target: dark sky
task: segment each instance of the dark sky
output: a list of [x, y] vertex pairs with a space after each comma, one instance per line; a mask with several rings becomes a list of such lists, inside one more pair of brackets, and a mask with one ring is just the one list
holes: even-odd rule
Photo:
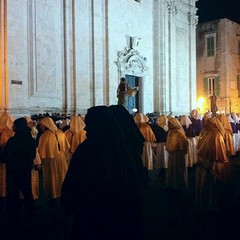
[[198, 0], [198, 2], [196, 2], [196, 6], [198, 9], [197, 14], [199, 17], [199, 23], [210, 21], [222, 18], [227, 18], [238, 23], [240, 23], [240, 0]]

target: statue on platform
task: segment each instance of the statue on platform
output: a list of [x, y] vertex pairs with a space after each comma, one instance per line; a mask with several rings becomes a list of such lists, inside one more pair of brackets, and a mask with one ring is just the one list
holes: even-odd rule
[[215, 93], [214, 91], [213, 95], [210, 96], [211, 109], [212, 115], [212, 116], [216, 117], [216, 112], [218, 111], [217, 100], [217, 95], [216, 97]]
[[127, 98], [127, 97], [131, 97], [135, 96], [137, 92], [139, 89], [139, 87], [129, 87], [127, 83], [126, 84], [126, 79], [122, 77], [120, 80], [120, 81], [117, 91], [118, 105], [122, 105], [125, 106]]

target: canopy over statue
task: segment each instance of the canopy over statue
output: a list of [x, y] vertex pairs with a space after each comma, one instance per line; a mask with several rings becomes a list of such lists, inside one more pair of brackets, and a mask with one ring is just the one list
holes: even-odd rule
[[125, 107], [126, 103], [127, 97], [131, 97], [135, 96], [139, 88], [140, 87], [129, 87], [127, 83], [126, 82], [125, 78], [122, 77], [120, 80], [120, 83], [117, 90], [118, 105], [124, 105]]

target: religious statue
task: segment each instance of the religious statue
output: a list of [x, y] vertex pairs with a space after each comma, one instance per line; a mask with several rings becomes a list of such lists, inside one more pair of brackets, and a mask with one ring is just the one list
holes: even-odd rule
[[120, 81], [117, 91], [118, 105], [122, 105], [125, 106], [127, 97], [131, 97], [135, 96], [135, 95], [137, 92], [139, 88], [140, 87], [129, 87], [127, 83], [126, 82], [125, 78], [122, 77], [120, 80]]
[[218, 111], [217, 102], [217, 96], [216, 96], [214, 91], [213, 95], [210, 96], [211, 108], [212, 116], [216, 116], [216, 112]]

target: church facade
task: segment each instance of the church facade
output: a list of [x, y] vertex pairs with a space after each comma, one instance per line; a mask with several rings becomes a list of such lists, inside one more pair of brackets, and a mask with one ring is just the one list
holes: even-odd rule
[[99, 105], [109, 105], [117, 103], [116, 91], [121, 77], [132, 78], [139, 88], [135, 109], [144, 113], [156, 111], [160, 113], [187, 114], [196, 106], [196, 30], [197, 20], [195, 4], [196, 0], [106, 0], [13, 0], [9, 1], [1, 0], [0, 12], [1, 16], [0, 29], [1, 50], [0, 83], [1, 88], [0, 97], [0, 108], [16, 115], [23, 115], [47, 112], [80, 113], [84, 115], [89, 107]]

